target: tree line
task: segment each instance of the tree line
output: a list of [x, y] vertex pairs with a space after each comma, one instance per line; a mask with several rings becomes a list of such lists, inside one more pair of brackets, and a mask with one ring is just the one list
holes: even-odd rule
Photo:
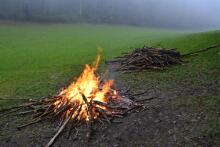
[[3, 20], [26, 21], [47, 22], [71, 22], [94, 23], [124, 24], [151, 26], [177, 27], [180, 26], [188, 27], [186, 26], [193, 26], [204, 25], [203, 21], [199, 18], [189, 13], [184, 13], [184, 15], [176, 14], [174, 9], [178, 10], [187, 11], [183, 5], [179, 5], [173, 6], [166, 3], [170, 1], [150, 0], [0, 0], [0, 19]]

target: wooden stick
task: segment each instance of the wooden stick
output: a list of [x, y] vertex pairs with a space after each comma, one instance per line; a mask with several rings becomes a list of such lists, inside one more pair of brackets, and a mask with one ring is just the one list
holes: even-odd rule
[[28, 100], [29, 102], [29, 99], [21, 98], [1, 98], [0, 96], [0, 100]]
[[81, 93], [82, 97], [85, 102], [87, 106], [87, 113], [89, 117], [89, 121], [87, 122], [88, 130], [87, 135], [86, 133], [87, 141], [89, 141], [92, 133], [92, 124], [94, 120], [93, 113], [92, 114], [93, 105], [92, 105], [93, 103], [92, 98], [89, 103], [85, 95]]
[[201, 49], [197, 51], [192, 52], [185, 54], [181, 55], [181, 57], [184, 57], [195, 54], [202, 52], [208, 51], [208, 50], [220, 47], [220, 45], [213, 45], [215, 46], [206, 47], [208, 48]]
[[66, 138], [69, 138], [73, 128], [77, 125], [76, 124], [78, 117], [79, 116], [81, 111], [82, 106], [81, 104], [79, 108], [76, 113], [76, 114], [73, 119], [72, 122], [73, 122], [73, 126], [72, 124], [69, 130], [68, 137]]
[[[57, 116], [63, 112], [68, 110], [68, 108], [69, 110], [71, 106], [69, 105], [71, 104], [67, 104], [61, 108], [62, 109], [55, 113], [55, 116]], [[77, 108], [77, 107], [73, 107], [75, 108], [74, 112]]]
[[131, 107], [131, 108], [126, 110], [123, 114], [124, 115], [128, 114], [129, 112], [137, 108], [143, 107], [143, 105], [138, 105]]
[[22, 107], [18, 107], [18, 108], [13, 109], [2, 114], [1, 113], [0, 117], [8, 116], [7, 115], [12, 113], [15, 112], [16, 112], [22, 109]]
[[43, 114], [45, 112], [38, 112], [34, 114], [33, 113], [32, 118], [36, 118]]
[[45, 116], [50, 114], [51, 113], [55, 111], [51, 108], [53, 108], [53, 104], [51, 104], [45, 111], [44, 113], [37, 117], [41, 118]]
[[106, 103], [94, 100], [93, 103], [95, 105], [103, 106], [111, 109], [116, 109], [121, 107], [118, 106], [113, 106], [109, 105]]
[[108, 117], [107, 118], [107, 114], [101, 109], [99, 108], [95, 109], [104, 117], [108, 124], [112, 124], [111, 123]]
[[35, 102], [33, 103], [29, 103], [17, 106], [10, 107], [8, 108], [4, 108], [0, 110], [0, 113], [3, 112], [13, 109], [21, 108], [30, 106], [35, 104], [39, 102]]
[[54, 142], [60, 134], [64, 129], [70, 120], [74, 112], [72, 111], [68, 118], [67, 118], [63, 124], [58, 131], [53, 137], [52, 139], [51, 137], [51, 139], [45, 147], [50, 147]]
[[29, 111], [24, 111], [17, 114], [22, 115], [23, 115], [37, 111], [35, 110], [27, 110]]
[[148, 90], [147, 90], [143, 92], [130, 95], [131, 96], [139, 96], [144, 94], [148, 92]]
[[93, 103], [92, 98], [89, 103], [85, 95], [81, 93], [83, 99], [87, 106], [87, 113], [89, 117], [89, 120], [93, 121], [94, 117], [93, 116], [92, 110], [93, 106], [92, 105]]
[[42, 121], [42, 118], [38, 118], [38, 119], [32, 121], [28, 123], [17, 127], [17, 129], [20, 129], [25, 127], [39, 122]]
[[158, 97], [151, 97], [149, 98], [137, 100], [134, 101], [136, 102], [140, 102], [149, 101]]

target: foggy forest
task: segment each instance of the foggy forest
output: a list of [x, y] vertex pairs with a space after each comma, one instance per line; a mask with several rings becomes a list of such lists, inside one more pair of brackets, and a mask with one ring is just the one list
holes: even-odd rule
[[220, 13], [220, 2], [217, 0], [208, 1], [206, 0], [61, 0], [0, 0], [0, 19], [5, 20], [23, 21], [44, 22], [58, 22], [91, 23], [95, 23], [126, 24], [140, 26], [151, 26], [175, 28], [214, 28], [220, 26], [220, 21], [219, 17]]

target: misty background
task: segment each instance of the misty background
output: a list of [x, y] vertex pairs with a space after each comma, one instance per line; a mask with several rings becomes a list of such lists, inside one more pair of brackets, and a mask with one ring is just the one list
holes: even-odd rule
[[0, 20], [24, 21], [39, 22], [59, 22], [64, 23], [68, 22], [81, 23], [94, 23], [101, 24], [105, 23], [110, 24], [124, 24], [140, 26], [160, 27], [173, 28], [220, 28], [220, 0], [0, 0]]

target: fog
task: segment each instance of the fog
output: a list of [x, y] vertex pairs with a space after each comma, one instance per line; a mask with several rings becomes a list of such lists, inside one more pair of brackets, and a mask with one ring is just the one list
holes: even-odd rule
[[43, 22], [79, 23], [124, 24], [140, 26], [156, 27], [169, 28], [204, 28], [211, 29], [220, 28], [220, 0], [0, 0], [0, 19], [3, 20], [24, 21]]

